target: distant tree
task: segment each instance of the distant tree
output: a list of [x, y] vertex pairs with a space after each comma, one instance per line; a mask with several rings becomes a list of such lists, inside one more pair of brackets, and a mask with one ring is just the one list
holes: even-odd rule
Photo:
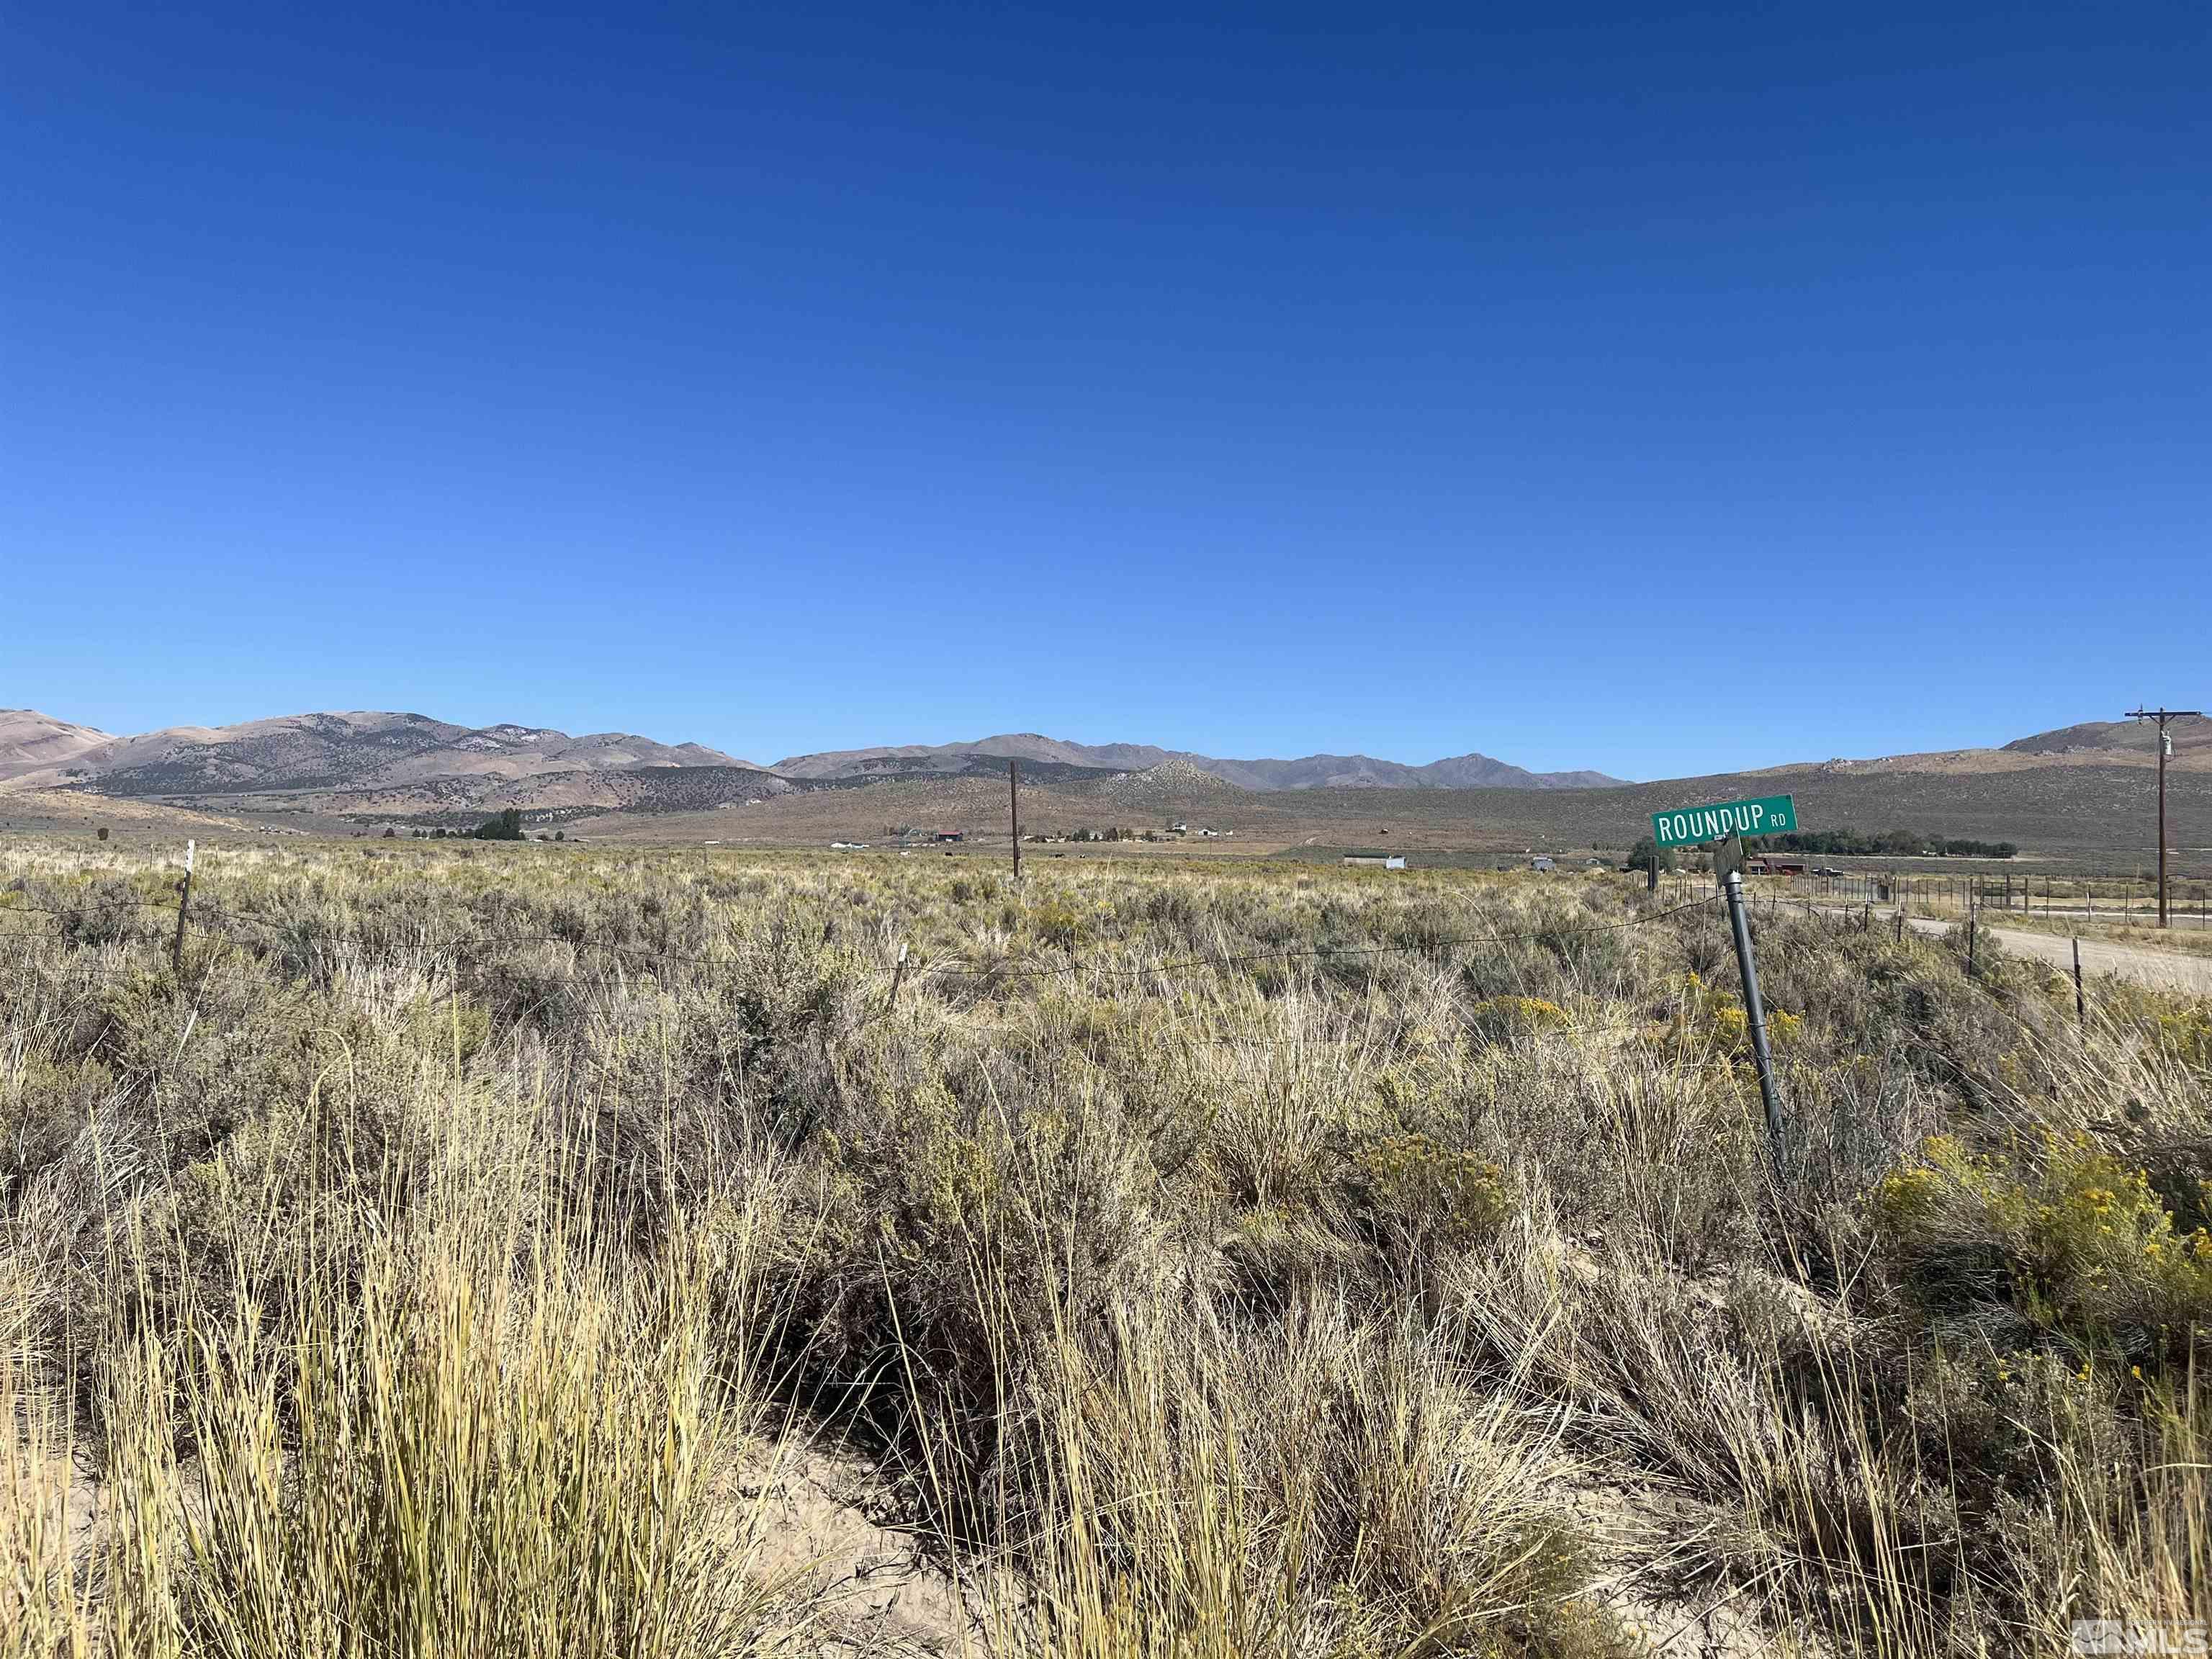
[[388, 825], [383, 833], [383, 838], [387, 839], [397, 838], [396, 828]]
[[520, 841], [526, 839], [520, 809], [510, 807], [480, 825], [473, 833], [473, 838], [480, 840]]
[[565, 830], [556, 830], [553, 839], [557, 842], [565, 842]]
[[1949, 838], [1901, 829], [1881, 831], [1838, 830], [1789, 832], [1778, 836], [1746, 839], [1747, 850], [1851, 856], [1920, 857], [1942, 855], [2008, 860], [2017, 854], [2018, 845], [2008, 842], [1994, 842], [1963, 838]]
[[109, 839], [110, 831], [106, 826], [100, 826], [96, 831], [96, 837], [99, 842], [105, 842]]
[[1638, 841], [1630, 849], [1626, 866], [1630, 871], [1648, 872], [1655, 868], [1661, 872], [1671, 872], [1674, 867], [1674, 860], [1671, 849], [1659, 849], [1652, 837], [1647, 836]]

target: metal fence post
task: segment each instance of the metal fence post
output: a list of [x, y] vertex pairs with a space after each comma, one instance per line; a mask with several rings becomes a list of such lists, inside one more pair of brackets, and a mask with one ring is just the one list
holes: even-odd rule
[[177, 922], [172, 945], [173, 973], [181, 975], [181, 956], [185, 934], [194, 866], [195, 842], [188, 839], [184, 876], [179, 885], [179, 901]]
[[1732, 870], [1726, 877], [1725, 888], [1744, 995], [1745, 1006], [1767, 1124], [1771, 1155], [1778, 1180], [1783, 1173], [1783, 1122], [1781, 1104], [1774, 1076], [1748, 922], [1746, 917], [1741, 875]]

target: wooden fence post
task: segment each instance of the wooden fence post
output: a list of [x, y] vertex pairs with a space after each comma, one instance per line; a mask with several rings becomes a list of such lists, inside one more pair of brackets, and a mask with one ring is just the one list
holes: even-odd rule
[[1976, 964], [1977, 911], [1975, 887], [1978, 884], [1969, 878], [1966, 910], [1967, 945], [1966, 967], [1970, 977], [1974, 975]]

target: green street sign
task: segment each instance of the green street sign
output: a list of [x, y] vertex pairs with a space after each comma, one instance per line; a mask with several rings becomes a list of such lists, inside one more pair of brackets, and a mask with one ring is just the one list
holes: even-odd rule
[[1784, 794], [1666, 811], [1652, 814], [1654, 842], [1661, 848], [1697, 845], [1735, 836], [1758, 836], [1791, 832], [1799, 827], [1793, 795]]

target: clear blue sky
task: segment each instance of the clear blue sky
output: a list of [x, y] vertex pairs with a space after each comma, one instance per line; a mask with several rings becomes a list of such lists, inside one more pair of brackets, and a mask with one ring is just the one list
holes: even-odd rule
[[117, 730], [356, 706], [704, 740], [749, 757], [1024, 729], [1247, 756], [1357, 750], [1418, 762], [1467, 750], [1638, 776], [1996, 740], [2155, 700], [2212, 704], [2212, 15], [2203, 6], [1914, 7], [143, 7], [26, 0], [5, 19], [0, 111], [0, 699]]

